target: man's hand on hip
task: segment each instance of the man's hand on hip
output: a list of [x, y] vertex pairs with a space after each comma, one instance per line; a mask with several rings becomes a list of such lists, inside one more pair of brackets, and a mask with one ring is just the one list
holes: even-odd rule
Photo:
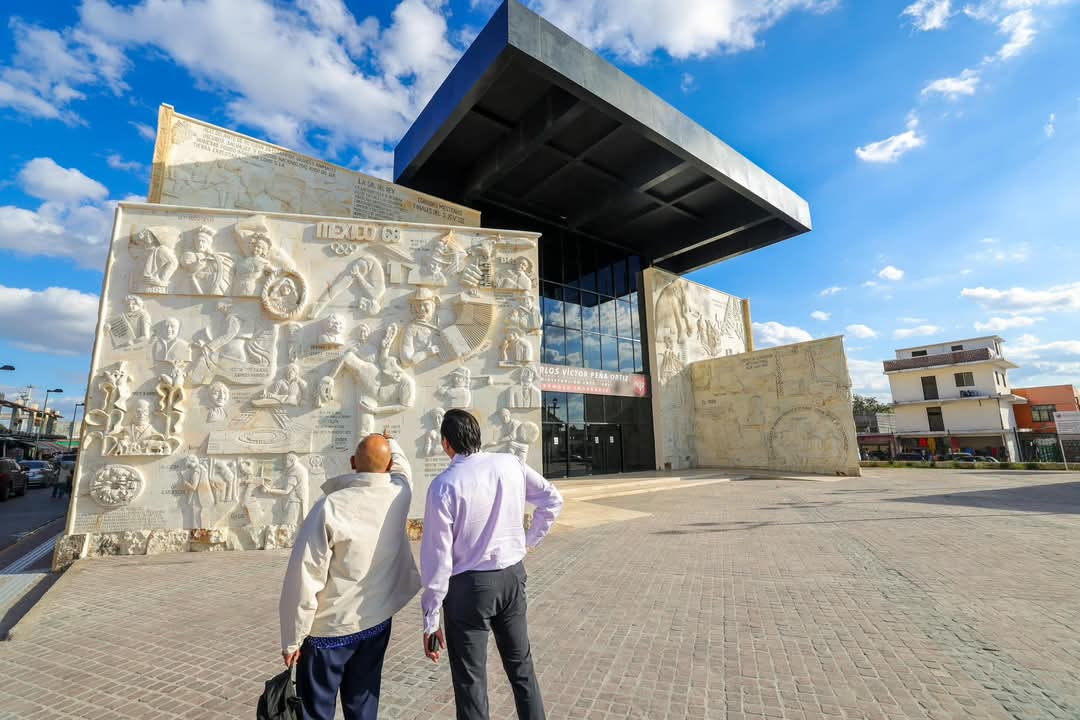
[[[425, 632], [423, 635], [423, 642], [424, 654], [434, 662], [438, 663], [440, 656], [440, 651], [446, 647], [444, 633], [443, 629], [438, 629], [433, 635]], [[433, 637], [436, 639], [438, 644], [438, 649], [432, 651], [429, 647], [429, 639]]]
[[293, 664], [299, 660], [300, 656], [300, 650], [298, 649], [291, 653], [284, 651], [282, 653], [282, 657], [285, 664], [287, 668], [291, 668]]

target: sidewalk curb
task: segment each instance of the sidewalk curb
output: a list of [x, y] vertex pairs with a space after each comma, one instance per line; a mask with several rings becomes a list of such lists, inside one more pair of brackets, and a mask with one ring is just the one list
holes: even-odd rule
[[47, 610], [50, 598], [67, 584], [71, 582], [73, 577], [82, 571], [85, 560], [80, 560], [61, 573], [53, 580], [51, 585], [32, 607], [19, 620], [16, 624], [9, 629], [4, 640], [9, 641], [24, 641], [32, 637], [33, 631]]

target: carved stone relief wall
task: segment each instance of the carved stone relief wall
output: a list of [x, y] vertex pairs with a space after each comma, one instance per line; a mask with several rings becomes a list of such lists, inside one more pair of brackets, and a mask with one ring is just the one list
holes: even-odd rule
[[748, 320], [748, 302], [655, 268], [647, 268], [643, 273], [649, 346], [652, 351], [652, 399], [657, 469], [686, 469], [700, 466], [694, 442], [694, 405], [689, 366], [697, 361], [743, 353], [753, 348]]
[[236, 548], [286, 545], [327, 479], [349, 471], [348, 459], [359, 437], [389, 428], [409, 455], [416, 481], [411, 517], [421, 517], [428, 482], [449, 463], [439, 441], [438, 426], [447, 408], [465, 408], [478, 416], [488, 445], [541, 467], [537, 305], [537, 235], [469, 228], [122, 203], [117, 213], [93, 361], [68, 534], [133, 534], [124, 548], [178, 531]]
[[860, 475], [859, 457], [851, 403], [851, 383], [841, 336], [767, 349], [741, 355], [696, 362], [690, 366], [693, 390], [696, 447], [700, 466], [751, 468], [810, 473]]

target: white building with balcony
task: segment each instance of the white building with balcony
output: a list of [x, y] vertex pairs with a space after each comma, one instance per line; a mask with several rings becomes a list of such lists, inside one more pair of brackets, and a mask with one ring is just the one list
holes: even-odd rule
[[1004, 341], [999, 335], [976, 338], [895, 350], [896, 359], [884, 361], [884, 372], [888, 376], [895, 408], [895, 430], [902, 451], [939, 455], [955, 452], [970, 452], [976, 455], [993, 456], [1003, 461], [1020, 459], [1013, 405], [1027, 402], [1024, 398], [1013, 393], [1007, 371], [1019, 367], [1005, 358], [1001, 347]]

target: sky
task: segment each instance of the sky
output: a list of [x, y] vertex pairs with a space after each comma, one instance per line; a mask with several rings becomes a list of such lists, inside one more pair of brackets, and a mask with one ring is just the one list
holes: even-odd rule
[[[529, 6], [618, 66], [808, 200], [814, 232], [695, 272], [692, 279], [750, 299], [758, 347], [843, 334], [856, 392], [888, 398], [888, 384], [880, 365], [897, 348], [996, 333], [1006, 338], [1005, 354], [1023, 367], [1010, 373], [1014, 386], [1080, 382], [1080, 50], [1080, 0], [924, 0], [893, 2], [882, 0], [685, 0], [674, 14], [668, 0], [527, 0]], [[84, 397], [114, 203], [146, 197], [158, 105], [390, 179], [393, 147], [496, 7], [490, 0], [297, 0], [84, 0], [70, 3], [6, 0], [8, 22], [0, 33], [0, 362], [17, 368], [0, 374], [0, 393], [34, 384], [37, 401], [48, 387], [65, 390], [49, 402], [68, 415]]]

